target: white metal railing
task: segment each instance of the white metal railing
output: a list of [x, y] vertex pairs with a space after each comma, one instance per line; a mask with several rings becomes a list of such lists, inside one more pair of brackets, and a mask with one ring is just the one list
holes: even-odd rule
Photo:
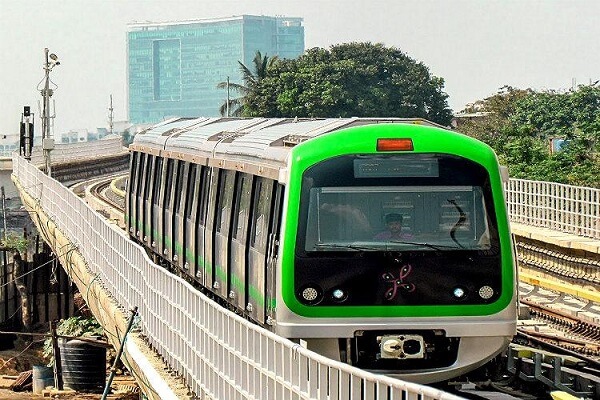
[[[76, 246], [87, 262], [92, 274], [96, 275], [120, 305], [127, 309], [138, 306], [142, 332], [173, 369], [183, 376], [190, 387], [200, 398], [223, 399], [355, 399], [420, 399], [461, 399], [456, 396], [428, 387], [373, 374], [323, 357], [257, 326], [215, 304], [184, 281], [151, 262], [143, 249], [130, 240], [71, 191], [46, 175], [17, 155], [13, 156], [14, 174], [25, 191], [39, 202], [44, 211]], [[53, 249], [59, 254], [68, 249]]]
[[555, 230], [596, 239], [600, 239], [600, 189], [581, 187], [549, 182], [515, 179], [511, 179], [506, 186], [506, 193], [508, 210], [511, 221]]
[[[125, 152], [127, 150], [123, 147], [121, 137], [120, 136], [109, 137], [99, 140], [65, 144], [61, 143], [57, 143], [55, 147], [51, 152], [51, 159], [52, 163], [57, 163], [80, 159], [113, 155]], [[32, 151], [32, 162], [35, 164], [40, 164], [44, 162], [44, 156], [41, 147], [35, 146]]]

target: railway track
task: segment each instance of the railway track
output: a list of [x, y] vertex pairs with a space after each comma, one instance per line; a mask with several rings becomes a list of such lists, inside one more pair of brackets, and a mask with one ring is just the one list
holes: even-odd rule
[[107, 180], [102, 180], [90, 186], [90, 193], [95, 197], [105, 202], [115, 209], [120, 212], [124, 212], [125, 205], [125, 201], [124, 197], [119, 193], [115, 191], [116, 184], [115, 182], [122, 180], [123, 175], [118, 175], [115, 177], [113, 177]]

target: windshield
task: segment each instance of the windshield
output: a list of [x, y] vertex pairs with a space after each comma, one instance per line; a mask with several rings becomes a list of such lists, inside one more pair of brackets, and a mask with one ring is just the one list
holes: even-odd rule
[[367, 186], [346, 187], [320, 187], [310, 189], [305, 247], [305, 251], [375, 250], [452, 249], [487, 250], [490, 246], [488, 220], [485, 209], [481, 187], [473, 186]]
[[488, 176], [482, 167], [468, 160], [456, 156], [429, 154], [428, 155], [344, 156], [329, 160], [311, 168], [306, 172], [303, 181], [301, 215], [297, 250], [303, 253], [351, 251], [384, 251], [489, 250], [497, 236]]

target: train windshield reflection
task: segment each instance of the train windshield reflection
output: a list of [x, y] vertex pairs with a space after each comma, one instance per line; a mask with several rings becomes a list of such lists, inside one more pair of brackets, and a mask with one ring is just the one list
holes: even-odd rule
[[446, 250], [450, 249], [487, 250], [491, 247], [489, 223], [484, 202], [482, 187], [476, 186], [367, 186], [363, 187], [314, 187], [310, 189], [310, 195], [305, 243], [305, 251], [366, 251], [389, 250]]

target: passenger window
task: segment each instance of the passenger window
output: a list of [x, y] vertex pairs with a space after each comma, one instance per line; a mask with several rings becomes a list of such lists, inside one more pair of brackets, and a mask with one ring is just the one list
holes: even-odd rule
[[166, 178], [165, 183], [166, 181], [165, 192], [165, 200], [164, 204], [165, 208], [169, 208], [173, 189], [172, 187], [173, 179], [173, 169], [174, 160], [172, 159], [168, 159], [167, 162]]
[[197, 164], [191, 164], [189, 169], [187, 186], [186, 191], [187, 189], [186, 196], [186, 208], [185, 212], [186, 216], [190, 216], [192, 212], [193, 201], [197, 185], [196, 184], [196, 178]]
[[211, 183], [208, 179], [209, 173], [209, 167], [200, 166], [200, 180], [201, 178], [200, 187], [200, 197], [197, 206], [198, 208], [197, 213], [199, 220], [199, 224], [203, 226], [206, 225], [206, 219], [208, 208], [208, 196]]
[[141, 196], [142, 184], [143, 180], [141, 172], [142, 171], [145, 164], [146, 154], [142, 153], [141, 152], [138, 164], [138, 178], [136, 182], [136, 193]]
[[219, 202], [216, 223], [216, 228], [217, 232], [227, 232], [231, 218], [231, 209], [233, 200], [235, 183], [235, 171], [224, 171], [224, 179], [221, 180], [219, 190]]
[[139, 164], [138, 166], [139, 157], [139, 153], [137, 152], [133, 152], [131, 156], [131, 162], [130, 175], [128, 184], [130, 193], [133, 192], [132, 188], [137, 189], [136, 180], [137, 179]]
[[259, 178], [256, 186], [255, 195], [254, 207], [251, 230], [250, 245], [255, 248], [260, 249], [265, 249], [267, 244], [268, 232], [269, 231], [268, 226], [270, 219], [270, 215], [272, 203], [273, 189], [273, 181], [265, 178]]
[[182, 190], [184, 179], [184, 171], [185, 163], [182, 161], [178, 161], [177, 174], [176, 179], [177, 179], [174, 193], [175, 199], [175, 204], [174, 208], [176, 213], [179, 213], [181, 206], [181, 198]]
[[248, 215], [250, 211], [252, 188], [252, 176], [247, 174], [242, 174], [238, 182], [236, 190], [236, 203], [237, 212], [235, 216], [233, 225], [235, 229], [233, 233], [234, 238], [243, 240], [245, 238], [248, 224]]
[[[146, 172], [145, 176], [144, 197], [145, 200], [149, 199], [150, 195], [151, 174]], [[155, 158], [151, 155], [147, 155], [147, 159], [146, 166], [143, 171], [150, 171], [150, 169]]]
[[162, 171], [163, 159], [164, 158], [160, 157], [156, 159], [156, 165], [154, 171], [154, 177], [153, 181], [154, 185], [153, 190], [153, 204], [158, 206], [159, 202], [159, 194], [160, 184], [162, 176]]

